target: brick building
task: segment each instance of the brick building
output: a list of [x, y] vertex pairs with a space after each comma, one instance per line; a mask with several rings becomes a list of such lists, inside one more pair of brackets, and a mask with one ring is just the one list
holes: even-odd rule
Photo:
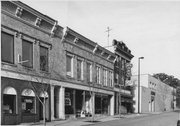
[[[62, 42], [63, 44], [66, 57], [66, 80], [73, 86], [65, 87], [65, 97], [66, 101], [65, 108], [65, 115], [74, 115], [78, 116], [83, 110], [86, 113], [95, 114], [99, 114], [114, 115], [114, 89], [113, 76], [114, 66], [115, 54], [105, 49], [96, 43], [90, 40], [69, 28], [67, 27], [64, 34]], [[69, 98], [69, 103], [68, 101]]]
[[[140, 77], [140, 113], [155, 112], [157, 112], [170, 111], [174, 109], [176, 105], [176, 96], [172, 95], [175, 93], [172, 93], [177, 91], [172, 87], [155, 78], [148, 74], [142, 74]], [[135, 91], [135, 95], [134, 99], [136, 102], [134, 106], [136, 113], [138, 110], [138, 93], [137, 95], [138, 90], [137, 85], [138, 81], [137, 80], [137, 76], [132, 76], [132, 78], [131, 82], [135, 85], [136, 85]]]
[[[52, 78], [60, 80], [62, 78], [55, 76], [52, 68], [59, 63], [63, 59], [62, 55], [57, 55], [62, 53], [62, 46], [63, 45], [59, 44], [62, 37], [63, 32], [63, 28], [57, 25], [57, 21], [49, 17], [42, 14], [28, 6], [18, 1], [2, 1], [1, 4], [1, 124], [18, 124], [22, 122], [33, 122], [41, 120], [43, 117], [43, 108], [38, 97], [42, 101], [46, 101], [46, 119], [51, 121], [51, 110], [52, 106], [51, 101], [51, 97], [54, 96], [50, 94], [51, 89], [50, 82]], [[63, 75], [63, 68], [56, 67], [55, 71], [59, 74]], [[58, 59], [55, 65], [53, 57]], [[57, 52], [55, 54], [55, 50], [60, 50]], [[43, 100], [43, 96], [45, 99]]]
[[63, 28], [57, 24], [57, 21], [49, 17], [18, 1], [2, 1], [1, 4], [1, 124], [17, 124], [25, 122], [35, 122], [43, 119], [43, 106], [41, 102], [45, 103], [46, 107], [45, 116], [47, 120], [64, 119], [71, 116], [75, 117], [82, 116], [86, 116], [84, 113], [91, 115], [94, 114], [99, 114], [114, 115], [114, 72], [114, 66], [115, 54], [105, 49], [96, 43], [90, 40], [69, 28], [65, 29], [63, 34]]
[[134, 95], [133, 94], [133, 87], [131, 86], [127, 83], [130, 79], [131, 75], [131, 66], [132, 68], [131, 60], [134, 56], [131, 54], [131, 50], [127, 47], [125, 43], [121, 41], [113, 40], [114, 50], [114, 52], [116, 56], [116, 61], [114, 64], [114, 73], [115, 97], [115, 114], [119, 114], [121, 110], [121, 113], [133, 113], [133, 103], [134, 105], [133, 99]]

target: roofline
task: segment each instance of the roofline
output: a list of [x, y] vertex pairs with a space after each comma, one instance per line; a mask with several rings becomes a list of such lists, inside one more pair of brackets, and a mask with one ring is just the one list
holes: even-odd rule
[[54, 19], [38, 11], [26, 4], [20, 1], [9, 1], [17, 5], [18, 6], [20, 6], [26, 10], [27, 10], [36, 15], [37, 16], [38, 16], [47, 21], [50, 23], [55, 24], [53, 23], [58, 21]]

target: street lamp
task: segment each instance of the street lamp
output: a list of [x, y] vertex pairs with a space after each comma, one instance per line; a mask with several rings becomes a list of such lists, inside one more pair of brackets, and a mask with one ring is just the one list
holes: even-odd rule
[[140, 112], [140, 60], [145, 58], [143, 57], [139, 57], [138, 60], [138, 115]]

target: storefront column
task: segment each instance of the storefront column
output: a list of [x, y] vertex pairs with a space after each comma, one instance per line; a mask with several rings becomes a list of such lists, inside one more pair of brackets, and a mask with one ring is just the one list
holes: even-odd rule
[[110, 99], [110, 115], [114, 115], [114, 95], [112, 95]]
[[61, 119], [65, 119], [65, 104], [64, 102], [65, 98], [64, 100], [65, 96], [65, 88], [64, 87], [60, 87], [59, 94], [59, 118]]
[[54, 87], [55, 86], [51, 85], [51, 120], [54, 120]]
[[90, 106], [91, 110], [92, 115], [95, 115], [95, 93], [93, 92], [92, 96], [91, 94], [90, 104], [91, 108]]
[[73, 90], [73, 113], [76, 114], [76, 90]]

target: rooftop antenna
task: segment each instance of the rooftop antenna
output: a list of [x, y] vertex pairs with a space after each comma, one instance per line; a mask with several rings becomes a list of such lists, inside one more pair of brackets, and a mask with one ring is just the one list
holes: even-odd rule
[[108, 41], [107, 39], [108, 43], [108, 47], [109, 45], [109, 41], [110, 31], [113, 30], [108, 27], [110, 26], [108, 26], [106, 31], [104, 31], [108, 33]]

